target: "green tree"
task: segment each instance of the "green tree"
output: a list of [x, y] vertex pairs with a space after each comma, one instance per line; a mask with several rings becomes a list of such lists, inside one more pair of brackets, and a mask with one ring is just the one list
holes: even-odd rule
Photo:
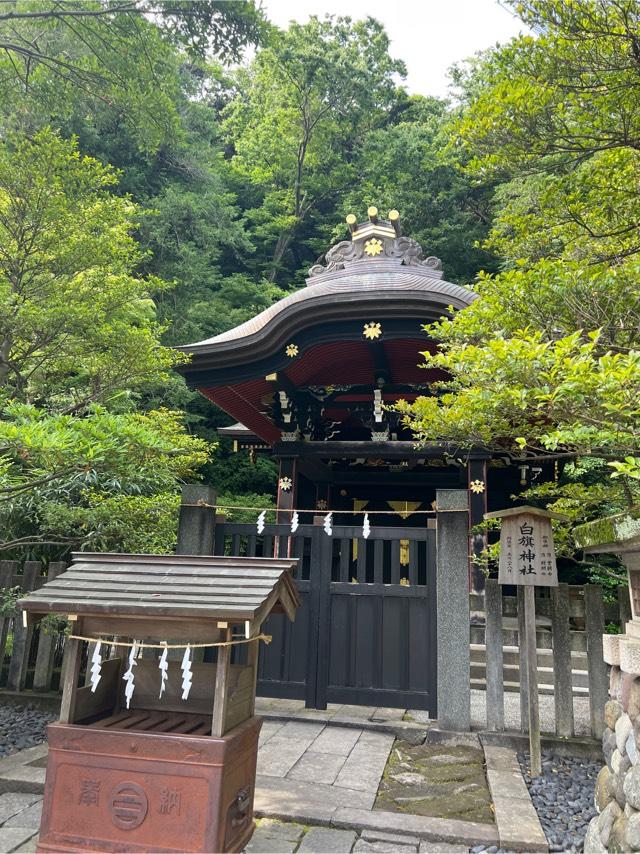
[[[178, 355], [159, 344], [162, 328], [155, 318], [153, 292], [166, 286], [160, 280], [140, 277], [135, 269], [143, 257], [131, 234], [140, 213], [130, 199], [111, 194], [116, 178], [113, 170], [79, 154], [76, 144], [44, 129], [31, 140], [11, 139], [0, 146], [0, 348], [0, 517], [3, 550], [24, 555], [24, 550], [51, 547], [54, 553], [90, 542], [100, 534], [105, 501], [155, 495], [165, 509], [183, 477], [194, 477], [207, 458], [207, 444], [186, 434], [178, 413], [162, 410], [144, 414], [135, 412], [135, 399], [149, 383], [165, 380]], [[84, 514], [85, 526], [61, 536], [57, 520], [72, 511]], [[130, 514], [129, 537], [136, 538], [133, 528], [142, 515]]]
[[[636, 502], [640, 496], [640, 411], [637, 404], [640, 376], [638, 220], [640, 210], [634, 189], [639, 179], [637, 151], [639, 94], [637, 89], [639, 8], [636, 2], [613, 3], [530, 0], [511, 4], [533, 31], [483, 55], [456, 75], [463, 92], [463, 106], [454, 141], [471, 179], [483, 184], [502, 181], [494, 194], [495, 220], [486, 245], [503, 256], [501, 273], [481, 276], [475, 288], [478, 298], [471, 307], [428, 328], [439, 344], [439, 353], [425, 356], [427, 365], [443, 369], [448, 377], [432, 396], [401, 407], [419, 439], [448, 441], [459, 449], [481, 446], [501, 449], [521, 458], [549, 457], [571, 461], [556, 483], [532, 491], [532, 499], [566, 511], [577, 522]], [[583, 460], [593, 461], [587, 472]]]
[[533, 32], [489, 53], [457, 79], [466, 94], [467, 106], [458, 130], [458, 143], [466, 148], [475, 177], [511, 180], [499, 197], [500, 209], [492, 243], [508, 258], [559, 257], [590, 261], [616, 261], [640, 250], [638, 235], [640, 205], [635, 189], [639, 166], [640, 119], [637, 78], [640, 65], [640, 8], [635, 0], [607, 3], [590, 0], [569, 3], [564, 0], [514, 0], [510, 4]]
[[493, 187], [479, 184], [464, 172], [459, 161], [459, 154], [448, 145], [453, 115], [447, 102], [439, 99], [411, 96], [398, 99], [393, 114], [384, 126], [370, 131], [365, 137], [357, 154], [357, 180], [347, 191], [340, 202], [345, 211], [362, 212], [367, 202], [374, 203], [382, 212], [394, 208], [400, 211], [403, 230], [422, 245], [426, 253], [442, 259], [447, 279], [464, 282], [473, 281], [479, 269], [495, 269], [495, 258], [480, 246], [487, 236], [492, 217], [491, 200]]
[[113, 170], [79, 154], [76, 144], [62, 139], [52, 131], [44, 130], [30, 140], [13, 139], [0, 146], [0, 301], [4, 307], [0, 320], [0, 388], [5, 396], [36, 404], [44, 400], [70, 412], [81, 412], [89, 403], [108, 400], [115, 394], [165, 375], [177, 356], [158, 344], [159, 332], [151, 293], [165, 287], [161, 280], [140, 278], [134, 273], [142, 255], [131, 234], [139, 212], [131, 201], [108, 192], [117, 180]]
[[19, 104], [19, 109], [8, 110], [15, 127], [30, 131], [39, 127], [38, 113], [63, 117], [78, 109], [91, 110], [102, 104], [109, 106], [129, 128], [143, 149], [153, 150], [179, 132], [180, 124], [175, 102], [177, 71], [186, 60], [197, 65], [213, 54], [223, 60], [237, 60], [246, 44], [256, 44], [266, 32], [265, 18], [253, 1], [223, 0], [109, 0], [8, 0], [0, 12], [0, 100], [5, 106]]
[[[371, 18], [361, 21], [327, 16], [323, 21], [313, 16], [305, 25], [292, 23], [286, 32], [276, 32], [248, 68], [241, 68], [236, 76], [237, 95], [226, 110], [225, 131], [234, 151], [233, 166], [261, 192], [258, 204], [248, 213], [254, 239], [271, 258], [266, 268], [271, 281], [277, 279], [301, 227], [322, 209], [323, 202], [345, 192], [357, 179], [356, 163], [359, 149], [367, 132], [381, 124], [390, 112], [396, 93], [396, 78], [405, 75], [404, 64], [389, 57], [389, 40], [381, 24]], [[294, 269], [304, 264], [303, 256], [296, 258]]]

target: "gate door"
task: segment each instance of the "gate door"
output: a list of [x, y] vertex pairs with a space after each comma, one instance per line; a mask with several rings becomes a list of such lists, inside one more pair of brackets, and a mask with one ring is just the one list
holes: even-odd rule
[[301, 558], [295, 578], [302, 602], [293, 625], [281, 615], [271, 615], [263, 629], [274, 637], [270, 645], [262, 647], [258, 676], [258, 694], [265, 696], [305, 699], [307, 707], [323, 708], [332, 703], [426, 709], [436, 717], [436, 646], [435, 529], [373, 526], [368, 540], [362, 538], [362, 527], [333, 526], [333, 536], [326, 535], [321, 525], [300, 525], [293, 536], [288, 525], [266, 525], [263, 535], [257, 537], [255, 526], [225, 523], [216, 527], [216, 552], [237, 555], [273, 555], [274, 540], [279, 537], [279, 553]]

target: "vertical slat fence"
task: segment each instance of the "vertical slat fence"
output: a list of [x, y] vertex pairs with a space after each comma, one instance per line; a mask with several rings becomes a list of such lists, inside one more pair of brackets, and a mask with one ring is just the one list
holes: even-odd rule
[[[536, 659], [538, 676], [547, 693], [553, 692], [556, 734], [564, 738], [584, 734], [584, 725], [577, 733], [574, 701], [576, 697], [589, 702], [589, 728], [591, 736], [600, 739], [603, 729], [603, 709], [608, 697], [608, 681], [607, 666], [603, 658], [602, 637], [607, 619], [612, 619], [612, 610], [619, 609], [621, 627], [623, 631], [627, 616], [628, 590], [623, 586], [616, 591], [617, 601], [605, 605], [602, 586], [592, 584], [580, 587], [561, 584], [546, 591], [536, 591], [536, 614], [538, 618]], [[509, 689], [520, 692], [521, 732], [528, 732], [528, 692], [525, 645], [506, 647], [509, 651], [505, 654], [503, 612], [505, 602], [517, 603], [517, 610], [505, 611], [513, 622], [517, 617], [517, 638], [524, 637], [524, 588], [518, 588], [516, 598], [505, 596], [496, 581], [488, 580], [485, 593], [484, 681], [486, 693], [486, 725], [488, 730], [497, 731], [504, 729], [504, 691], [509, 680]], [[545, 632], [549, 640], [544, 641]]]
[[573, 700], [569, 592], [567, 584], [559, 584], [557, 588], [551, 588], [551, 610], [554, 678], [554, 698], [556, 733], [561, 736], [571, 736], [574, 732], [574, 715]]
[[[54, 658], [57, 639], [52, 633], [46, 633], [41, 630], [39, 636], [34, 675], [33, 686], [33, 690], [37, 692], [43, 692], [49, 690], [51, 684], [53, 672]], [[63, 571], [66, 565], [64, 562], [53, 562], [49, 564], [47, 575], [47, 580], [52, 580]]]
[[608, 697], [607, 666], [603, 658], [603, 648], [602, 637], [605, 625], [602, 589], [597, 585], [589, 584], [584, 586], [585, 614], [585, 628], [587, 639], [588, 673], [591, 732], [597, 738], [601, 738], [604, 726], [603, 717], [603, 710]]

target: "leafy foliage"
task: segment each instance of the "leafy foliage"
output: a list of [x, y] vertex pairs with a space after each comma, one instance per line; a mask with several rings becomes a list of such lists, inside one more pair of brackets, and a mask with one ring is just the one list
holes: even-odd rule
[[251, 219], [256, 237], [270, 242], [277, 236], [269, 278], [274, 280], [300, 226], [316, 213], [323, 202], [337, 192], [344, 192], [355, 180], [358, 149], [366, 132], [382, 123], [389, 113], [395, 97], [395, 76], [405, 74], [404, 63], [390, 58], [388, 37], [379, 23], [371, 18], [359, 22], [327, 16], [323, 21], [313, 16], [305, 25], [292, 23], [286, 32], [277, 32], [248, 68], [239, 69], [236, 79], [238, 94], [226, 109], [225, 133], [234, 148], [234, 167], [262, 192], [262, 203], [251, 211]]
[[[113, 171], [78, 153], [77, 145], [46, 129], [29, 140], [8, 141], [0, 149], [0, 297], [5, 308], [0, 320], [0, 519], [3, 535], [2, 550], [19, 554], [43, 546], [51, 555], [95, 540], [116, 542], [115, 500], [105, 508], [104, 501], [125, 496], [157, 496], [164, 503], [183, 478], [194, 477], [207, 458], [206, 442], [186, 435], [179, 414], [168, 410], [134, 412], [133, 395], [149, 382], [164, 380], [177, 355], [160, 344], [152, 291], [166, 286], [159, 280], [139, 278], [134, 271], [142, 256], [130, 233], [135, 226], [136, 206], [128, 199], [108, 192], [116, 181]], [[126, 501], [121, 505], [121, 544], [129, 538], [139, 538], [146, 521], [136, 505]], [[156, 536], [170, 543], [165, 526]], [[110, 514], [111, 534], [105, 532], [105, 517]], [[66, 511], [68, 526], [58, 524]]]
[[19, 103], [20, 109], [11, 112], [11, 121], [24, 130], [32, 130], [40, 112], [58, 118], [78, 110], [87, 112], [106, 104], [133, 135], [143, 150], [152, 151], [179, 133], [180, 121], [175, 99], [179, 88], [178, 71], [181, 57], [175, 46], [184, 48], [192, 60], [200, 61], [213, 53], [224, 59], [238, 60], [244, 46], [257, 43], [266, 33], [266, 22], [253, 1], [188, 0], [114, 0], [108, 3], [92, 0], [9, 0], [0, 14], [0, 97], [5, 104]]

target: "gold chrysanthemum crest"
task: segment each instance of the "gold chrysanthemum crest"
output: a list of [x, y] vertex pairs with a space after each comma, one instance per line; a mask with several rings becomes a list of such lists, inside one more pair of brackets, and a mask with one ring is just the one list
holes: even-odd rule
[[364, 247], [364, 253], [370, 256], [374, 257], [382, 253], [383, 249], [383, 245], [382, 241], [377, 238], [371, 238], [365, 242]]
[[291, 343], [285, 348], [285, 352], [288, 357], [292, 358], [298, 355], [299, 351], [299, 346], [293, 343]]
[[374, 340], [378, 338], [382, 335], [382, 328], [380, 322], [370, 322], [364, 324], [363, 333], [364, 337], [371, 340]]

